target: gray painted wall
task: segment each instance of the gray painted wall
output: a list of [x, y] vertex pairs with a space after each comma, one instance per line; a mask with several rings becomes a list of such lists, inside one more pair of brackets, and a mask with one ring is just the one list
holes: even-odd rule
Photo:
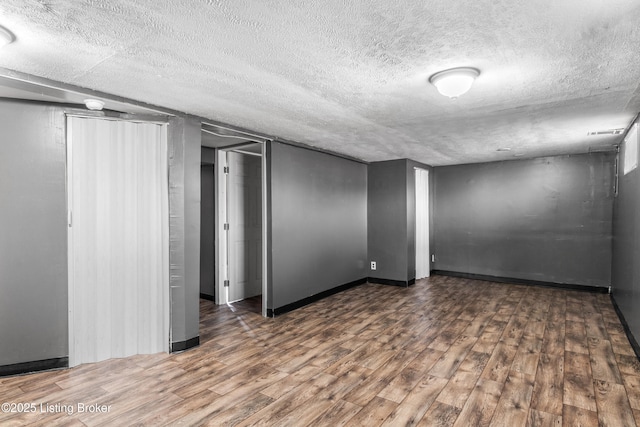
[[[208, 147], [201, 147], [201, 163], [204, 164], [214, 164], [215, 162], [215, 156], [216, 154], [215, 149]], [[204, 133], [203, 135], [201, 132], [201, 138], [203, 138]]]
[[436, 260], [433, 269], [551, 282], [595, 286], [609, 286], [611, 275], [611, 240], [613, 197], [613, 154], [598, 154], [551, 157], [527, 160], [464, 165], [435, 168], [435, 246]]
[[270, 220], [271, 294], [267, 308], [275, 309], [336, 287], [368, 276], [367, 259], [367, 165], [326, 154], [273, 141], [268, 147], [268, 181], [270, 197], [268, 204]]
[[212, 297], [214, 296], [215, 290], [215, 211], [214, 161], [214, 151], [212, 148], [202, 147], [201, 164], [201, 204], [200, 227], [200, 293]]
[[201, 221], [200, 244], [200, 293], [213, 298], [215, 290], [215, 241], [214, 234], [215, 230], [214, 221], [215, 212], [214, 195], [214, 168], [212, 164], [203, 164], [201, 167]]
[[[370, 163], [368, 170], [368, 245], [369, 261], [377, 261], [377, 270], [368, 272], [370, 277], [407, 282], [415, 278], [415, 166], [429, 170], [429, 180], [431, 189], [433, 185], [433, 168], [427, 165], [406, 159]], [[430, 189], [430, 209], [433, 205], [433, 190]], [[433, 222], [431, 218], [430, 223], [431, 236], [433, 236]]]
[[67, 240], [65, 172], [66, 157], [65, 119], [61, 109], [30, 103], [4, 101], [0, 102], [0, 139], [3, 152], [0, 158], [0, 293], [0, 365], [5, 365], [64, 357], [68, 357], [67, 284]]
[[625, 175], [620, 170], [618, 195], [615, 200], [614, 209], [613, 250], [612, 289], [614, 298], [625, 318], [631, 331], [636, 339], [640, 338], [640, 193], [640, 169], [637, 168]]
[[368, 276], [372, 277], [405, 282], [409, 280], [408, 265], [408, 255], [407, 200], [408, 196], [407, 183], [407, 160], [398, 160], [369, 163], [368, 168], [368, 251], [369, 261], [377, 262], [377, 270], [368, 272]]
[[191, 117], [173, 117], [169, 123], [168, 153], [169, 165], [169, 216], [170, 240], [169, 261], [170, 265], [171, 331], [171, 343], [182, 342], [199, 336], [200, 246], [200, 196], [201, 126], [199, 121]]
[[[68, 356], [68, 307], [66, 193], [66, 141], [64, 107], [34, 103], [1, 100], [0, 105], [0, 132], [4, 153], [0, 158], [0, 270], [2, 280], [0, 287], [0, 366]], [[170, 187], [170, 205], [171, 323], [173, 342], [186, 340], [198, 336], [199, 316], [200, 152], [200, 122], [191, 118], [176, 118], [171, 121], [169, 129]]]

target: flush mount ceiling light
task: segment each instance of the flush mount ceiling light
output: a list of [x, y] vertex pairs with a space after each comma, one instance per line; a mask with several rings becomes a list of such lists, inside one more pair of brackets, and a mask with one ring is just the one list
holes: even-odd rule
[[450, 98], [456, 98], [469, 91], [475, 79], [480, 75], [480, 71], [478, 69], [469, 67], [461, 67], [442, 71], [435, 73], [429, 78], [429, 82], [433, 84], [441, 94]]
[[0, 26], [0, 48], [13, 42], [14, 41], [14, 37], [12, 33], [3, 27]]
[[89, 110], [93, 110], [100, 111], [102, 110], [104, 106], [104, 102], [99, 100], [93, 99], [85, 99], [84, 101], [85, 105]]

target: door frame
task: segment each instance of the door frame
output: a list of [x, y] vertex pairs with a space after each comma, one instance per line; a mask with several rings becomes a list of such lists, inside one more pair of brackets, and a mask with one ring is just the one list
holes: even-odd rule
[[259, 144], [261, 148], [260, 152], [261, 162], [261, 182], [262, 194], [261, 203], [262, 247], [262, 316], [267, 317], [268, 295], [268, 290], [270, 286], [268, 273], [269, 269], [267, 253], [267, 240], [268, 236], [267, 229], [267, 173], [266, 142], [251, 141], [216, 149], [215, 170], [215, 176], [216, 206], [215, 210], [216, 246], [216, 261], [215, 265], [216, 283], [216, 292], [215, 301], [217, 305], [229, 304], [227, 288], [224, 281], [229, 280], [229, 253], [228, 230], [225, 229], [225, 225], [228, 221], [228, 211], [229, 195], [228, 176], [224, 169], [228, 166], [227, 154], [232, 150], [243, 154], [242, 149]]

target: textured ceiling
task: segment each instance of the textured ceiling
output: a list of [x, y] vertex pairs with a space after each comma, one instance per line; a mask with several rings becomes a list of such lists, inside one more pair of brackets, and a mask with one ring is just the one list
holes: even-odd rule
[[[636, 0], [532, 0], [517, 2], [506, 0], [343, 0], [313, 1], [267, 0], [263, 1], [41, 0], [3, 0], [0, 4], [0, 24], [14, 32], [18, 41], [0, 51], [0, 67], [104, 92], [184, 112], [371, 161], [408, 157], [434, 166], [605, 149], [619, 142], [620, 136], [588, 136], [586, 132], [626, 127], [640, 108], [640, 3]], [[442, 96], [426, 81], [433, 72], [457, 66], [474, 66], [482, 71], [470, 92], [454, 101]]]

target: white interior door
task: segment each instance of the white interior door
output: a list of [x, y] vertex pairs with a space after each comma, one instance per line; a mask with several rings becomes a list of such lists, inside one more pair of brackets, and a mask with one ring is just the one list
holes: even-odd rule
[[429, 228], [429, 191], [428, 170], [416, 168], [415, 173], [416, 215], [416, 237], [415, 241], [416, 249], [416, 279], [419, 279], [430, 276], [430, 269]]
[[118, 357], [167, 351], [169, 346], [168, 209], [166, 125], [68, 116], [67, 127], [69, 231], [69, 344], [70, 366]]
[[228, 233], [229, 257], [229, 293], [228, 302], [236, 301], [262, 294], [262, 184], [261, 157], [241, 154], [230, 151], [227, 158], [228, 166], [228, 217], [229, 229]]

